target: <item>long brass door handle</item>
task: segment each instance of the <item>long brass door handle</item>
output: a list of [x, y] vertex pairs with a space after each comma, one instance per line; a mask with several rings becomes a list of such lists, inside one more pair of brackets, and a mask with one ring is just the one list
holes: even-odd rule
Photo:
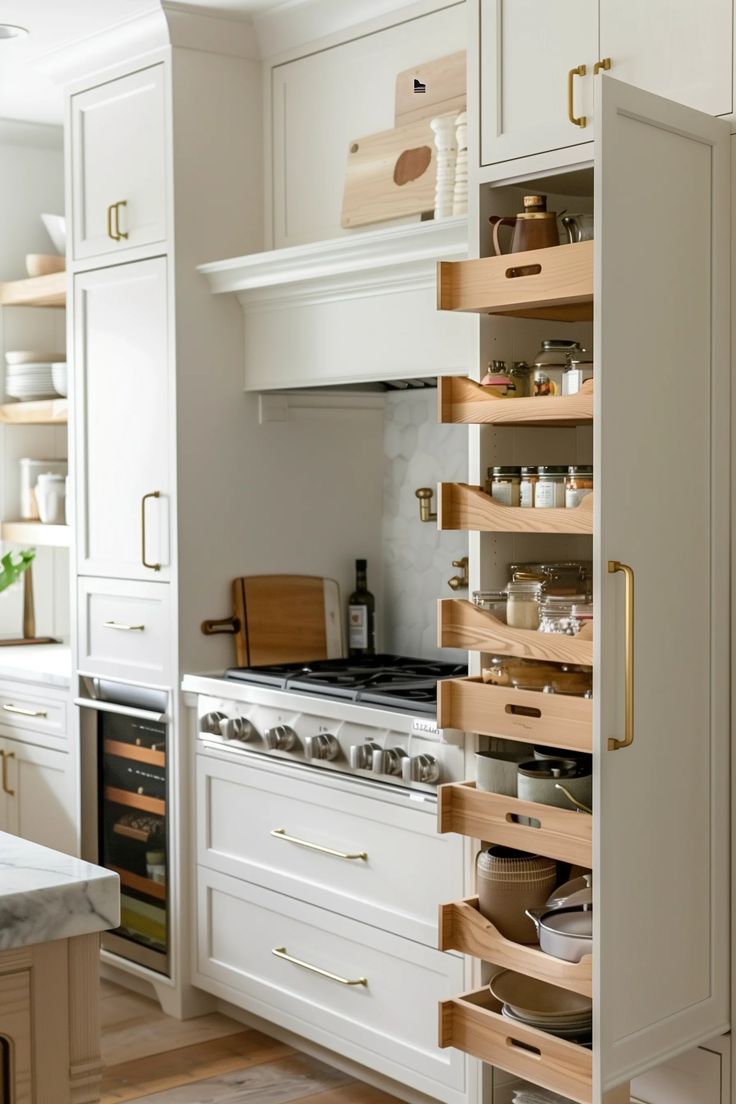
[[281, 959], [289, 962], [302, 968], [345, 986], [367, 986], [368, 983], [367, 978], [363, 977], [352, 979], [345, 978], [293, 956], [288, 953], [286, 947], [277, 947], [272, 949], [272, 954]]
[[593, 67], [593, 76], [597, 75], [601, 71], [609, 71], [612, 66], [612, 61], [610, 57], [607, 57], [596, 61]]
[[608, 738], [608, 750], [617, 750], [630, 746], [634, 741], [634, 615], [635, 611], [634, 572], [631, 567], [618, 561], [608, 561], [608, 573], [623, 573], [625, 578], [625, 736], [623, 740]]
[[271, 830], [271, 836], [296, 845], [300, 847], [346, 860], [362, 860], [367, 861], [368, 855], [366, 851], [348, 853], [321, 845], [292, 836], [287, 833], [285, 829], [280, 828]]
[[107, 233], [109, 238], [115, 241], [119, 240], [119, 236], [116, 232], [114, 226], [114, 217], [116, 209], [116, 204], [110, 204], [107, 208]]
[[158, 491], [154, 491], [143, 495], [141, 502], [141, 561], [143, 566], [154, 571], [160, 571], [162, 566], [161, 563], [154, 563], [147, 561], [146, 554], [146, 502], [150, 499], [159, 499], [162, 494]]
[[10, 796], [15, 796], [15, 790], [10, 787], [8, 776], [8, 761], [11, 759], [15, 759], [15, 752], [2, 751], [2, 784], [4, 792]]
[[574, 111], [574, 80], [575, 76], [584, 77], [587, 72], [586, 64], [582, 64], [569, 70], [567, 81], [567, 112], [570, 123], [579, 127], [584, 128], [587, 124], [587, 120], [586, 116], [575, 116]]
[[2, 707], [3, 711], [23, 716], [34, 718], [47, 718], [48, 714], [46, 710], [35, 710], [22, 708], [9, 703], [3, 703]]
[[114, 215], [115, 240], [128, 239], [129, 236], [128, 231], [122, 231], [120, 228], [120, 207], [127, 207], [127, 200], [123, 200], [122, 201], [118, 201], [113, 205]]

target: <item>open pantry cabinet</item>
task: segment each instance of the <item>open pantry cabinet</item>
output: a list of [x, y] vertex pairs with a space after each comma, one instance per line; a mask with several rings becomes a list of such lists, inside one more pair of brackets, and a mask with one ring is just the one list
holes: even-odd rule
[[[579, 1104], [628, 1104], [630, 1079], [730, 1028], [729, 884], [730, 198], [730, 133], [728, 124], [605, 77], [597, 83], [595, 161], [556, 177], [475, 184], [476, 259], [439, 265], [439, 307], [478, 313], [479, 380], [489, 359], [531, 360], [542, 338], [570, 337], [594, 350], [593, 398], [495, 399], [471, 380], [441, 380], [440, 419], [469, 424], [471, 484], [440, 487], [439, 527], [470, 531], [471, 590], [504, 587], [510, 562], [593, 559], [594, 627], [592, 639], [511, 628], [468, 601], [439, 602], [440, 644], [471, 650], [471, 677], [441, 685], [439, 724], [476, 733], [479, 747], [491, 737], [593, 753], [593, 815], [478, 790], [473, 781], [440, 788], [439, 829], [553, 858], [594, 871], [593, 955], [575, 965], [506, 939], [479, 914], [476, 900], [448, 903], [440, 909], [440, 946], [475, 957], [478, 988], [440, 1006], [440, 1045], [462, 1048], [498, 1071], [552, 1090]], [[593, 1050], [503, 1018], [486, 982], [501, 967], [593, 998]], [[483, 490], [488, 465], [583, 464], [593, 462], [595, 489], [585, 508], [545, 510], [498, 506]], [[524, 193], [547, 193], [551, 210], [595, 211], [595, 241], [490, 258], [488, 215], [519, 212]], [[479, 672], [493, 654], [593, 666], [593, 700], [512, 690], [483, 683]]]

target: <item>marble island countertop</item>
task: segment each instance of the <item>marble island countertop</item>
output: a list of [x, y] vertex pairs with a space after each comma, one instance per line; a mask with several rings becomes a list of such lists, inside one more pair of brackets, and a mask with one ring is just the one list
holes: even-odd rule
[[119, 880], [117, 875], [100, 867], [0, 831], [0, 951], [115, 928], [119, 923]]
[[51, 686], [67, 689], [71, 684], [71, 650], [69, 645], [59, 644], [3, 646], [0, 639], [0, 678], [31, 682], [41, 685]]

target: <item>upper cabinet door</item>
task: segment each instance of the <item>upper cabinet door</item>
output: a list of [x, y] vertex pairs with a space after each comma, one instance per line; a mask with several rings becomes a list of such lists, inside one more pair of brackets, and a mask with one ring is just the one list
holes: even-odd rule
[[[592, 140], [592, 65], [598, 57], [598, 6], [590, 0], [486, 0], [480, 0], [481, 144], [481, 164], [492, 164], [551, 150], [579, 145]], [[572, 113], [576, 118], [586, 117], [586, 126], [579, 126], [569, 120], [567, 90], [570, 70], [586, 65], [586, 75], [572, 77]]]
[[[729, 663], [730, 137], [727, 123], [607, 78], [597, 83], [595, 304], [596, 626], [596, 825], [595, 982], [599, 1013], [594, 1051], [598, 1094], [729, 1028]], [[617, 560], [633, 569], [633, 668], [626, 672], [625, 575], [608, 567]], [[633, 696], [633, 728], [627, 724], [626, 688]], [[624, 740], [628, 732], [632, 745], [609, 751], [609, 739]]]
[[76, 409], [77, 549], [79, 574], [157, 581], [168, 579], [170, 563], [169, 516], [171, 504], [170, 428], [173, 416], [173, 397], [170, 392], [166, 258], [158, 258], [77, 274], [74, 283], [74, 352]]
[[167, 235], [167, 187], [168, 131], [166, 120], [165, 68], [162, 63], [72, 96], [71, 105], [73, 255], [75, 260], [124, 252], [130, 248], [163, 241]]
[[733, 107], [733, 5], [732, 0], [643, 0], [600, 0], [600, 40], [601, 56], [611, 57], [611, 74], [618, 79], [713, 115], [731, 114]]

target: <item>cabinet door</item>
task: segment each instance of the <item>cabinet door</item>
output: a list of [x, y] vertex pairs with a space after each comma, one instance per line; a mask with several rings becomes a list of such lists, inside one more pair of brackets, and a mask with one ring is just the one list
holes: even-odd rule
[[158, 581], [168, 579], [170, 486], [169, 427], [173, 412], [169, 383], [166, 259], [155, 259], [79, 274], [75, 279], [75, 319], [74, 340], [76, 403], [76, 440], [78, 573]]
[[[136, 246], [163, 241], [166, 237], [168, 130], [166, 122], [165, 67], [159, 64], [74, 95], [71, 102], [73, 233], [73, 255], [75, 260], [112, 253], [119, 253]], [[114, 204], [124, 204], [115, 211], [109, 210]]]
[[732, 110], [733, 50], [732, 0], [700, 0], [696, 4], [686, 0], [600, 0], [600, 54], [612, 59], [611, 73], [618, 79], [713, 115], [731, 114]]
[[25, 969], [0, 975], [0, 1087], [4, 1090], [1, 1098], [4, 1104], [31, 1104], [36, 1098], [33, 1073], [34, 1050], [33, 1043], [31, 969]]
[[[592, 95], [591, 66], [598, 56], [598, 9], [590, 0], [549, 0], [542, 4], [535, 0], [480, 0], [481, 146], [481, 164], [491, 164], [592, 141]], [[569, 122], [567, 110], [567, 83], [569, 70], [583, 64], [587, 67], [586, 77], [574, 77], [574, 114], [587, 117], [587, 126], [581, 127]]]
[[4, 761], [3, 787], [8, 805], [8, 831], [25, 839], [58, 850], [73, 854], [78, 852], [77, 834], [76, 792], [70, 754], [23, 743], [12, 739], [5, 739], [1, 742]]
[[[599, 1093], [728, 1028], [729, 640], [729, 321], [730, 161], [728, 124], [608, 78], [597, 83], [595, 306], [596, 622], [595, 799], [596, 811], [595, 994], [599, 1009], [594, 1065]], [[609, 740], [626, 736], [625, 576], [608, 571], [612, 561], [621, 561], [634, 569], [633, 648], [633, 744], [609, 751]]]
[[699, 1047], [665, 1063], [660, 1067], [634, 1080], [631, 1085], [632, 1104], [726, 1104], [730, 1099], [728, 1088], [728, 1064], [723, 1053], [719, 1050]]

